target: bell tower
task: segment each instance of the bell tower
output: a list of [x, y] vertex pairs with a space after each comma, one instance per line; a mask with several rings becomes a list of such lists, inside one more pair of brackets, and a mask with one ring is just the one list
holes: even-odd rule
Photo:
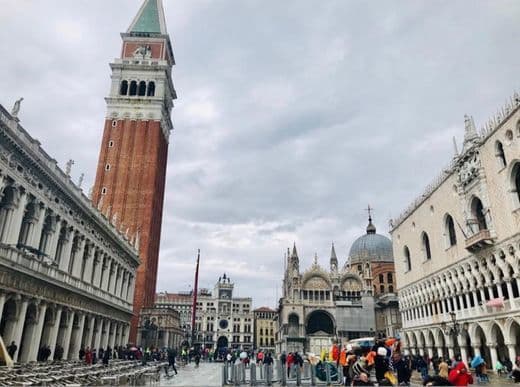
[[91, 200], [106, 216], [138, 246], [141, 263], [136, 273], [133, 305], [134, 311], [129, 340], [135, 342], [140, 311], [142, 307], [152, 306], [154, 302], [161, 230], [169, 136], [173, 126], [170, 116], [176, 94], [172, 80], [172, 67], [175, 63], [171, 42], [166, 27], [163, 5], [161, 0], [145, 0], [127, 31], [121, 34], [122, 40], [121, 56], [110, 64], [112, 72], [109, 94], [106, 98], [107, 110], [95, 182]]

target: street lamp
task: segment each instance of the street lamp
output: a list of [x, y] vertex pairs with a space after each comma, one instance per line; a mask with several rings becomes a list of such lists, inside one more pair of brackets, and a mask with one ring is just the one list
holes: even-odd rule
[[457, 321], [456, 315], [457, 314], [453, 311], [449, 313], [451, 321], [452, 322], [448, 325], [444, 320], [441, 324], [441, 327], [444, 333], [448, 336], [453, 332], [456, 335], [460, 335], [461, 331], [467, 329], [467, 323], [464, 323], [462, 327], [461, 326]]

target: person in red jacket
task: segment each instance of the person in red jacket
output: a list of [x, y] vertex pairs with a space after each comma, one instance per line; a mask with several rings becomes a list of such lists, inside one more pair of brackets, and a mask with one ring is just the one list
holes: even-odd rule
[[290, 372], [293, 365], [295, 361], [294, 356], [292, 352], [290, 352], [287, 357], [286, 361], [287, 367], [287, 377], [290, 377]]
[[456, 366], [449, 374], [448, 380], [455, 386], [467, 386], [473, 383], [473, 378], [471, 374], [468, 370], [465, 364], [461, 360]]

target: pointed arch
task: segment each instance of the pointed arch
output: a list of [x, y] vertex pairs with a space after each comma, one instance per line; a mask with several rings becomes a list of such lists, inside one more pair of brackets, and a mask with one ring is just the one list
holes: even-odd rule
[[507, 163], [505, 154], [502, 142], [501, 143], [498, 139], [495, 143], [495, 154], [500, 169], [506, 167]]
[[454, 221], [453, 217], [448, 213], [445, 215], [444, 228], [445, 228], [446, 242], [447, 247], [449, 247], [453, 246], [457, 244], [457, 239]]
[[404, 258], [405, 262], [405, 270], [407, 271], [411, 271], [412, 267], [411, 262], [410, 250], [409, 250], [408, 246], [405, 245], [403, 249]]
[[431, 260], [432, 257], [431, 252], [430, 242], [428, 234], [424, 231], [423, 231], [421, 235], [422, 247], [424, 255], [425, 260]]

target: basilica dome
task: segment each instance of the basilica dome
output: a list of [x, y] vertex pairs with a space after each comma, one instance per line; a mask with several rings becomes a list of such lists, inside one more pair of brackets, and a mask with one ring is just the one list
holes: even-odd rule
[[355, 240], [351, 247], [349, 254], [349, 263], [352, 264], [362, 262], [394, 262], [392, 243], [390, 239], [382, 235], [376, 233], [376, 228], [372, 223], [372, 219], [369, 217], [369, 224], [367, 227], [367, 233]]

